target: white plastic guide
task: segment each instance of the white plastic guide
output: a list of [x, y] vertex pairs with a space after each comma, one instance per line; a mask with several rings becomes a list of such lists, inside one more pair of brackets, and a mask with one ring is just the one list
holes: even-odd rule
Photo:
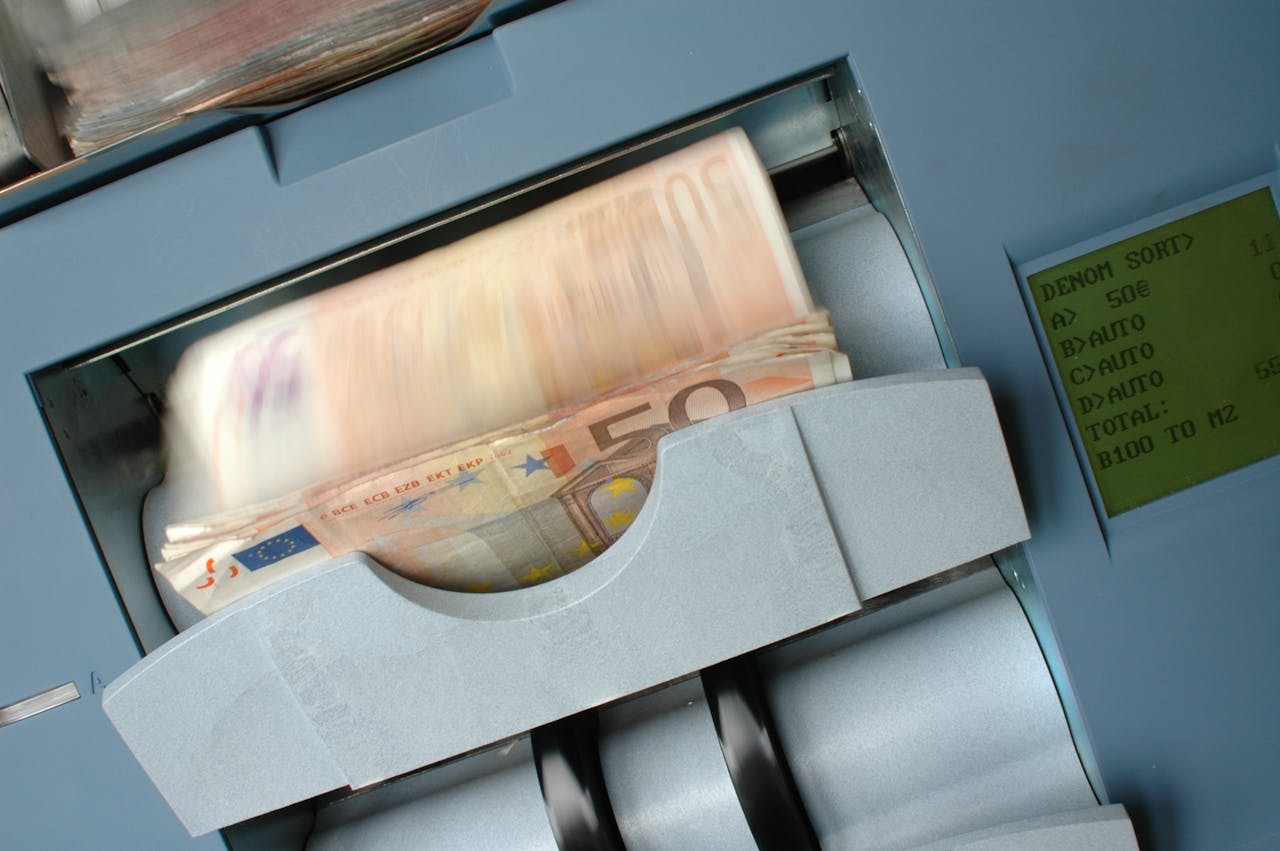
[[873, 379], [801, 394], [706, 422], [661, 440], [654, 490], [632, 529], [601, 558], [565, 578], [529, 589], [492, 595], [459, 594], [412, 584], [358, 553], [334, 559], [240, 601], [169, 641], [108, 687], [103, 707], [158, 788], [193, 834], [203, 833], [337, 788], [366, 786], [657, 685], [851, 614], [866, 600], [1026, 539], [1027, 528], [989, 392], [978, 371], [965, 369]]

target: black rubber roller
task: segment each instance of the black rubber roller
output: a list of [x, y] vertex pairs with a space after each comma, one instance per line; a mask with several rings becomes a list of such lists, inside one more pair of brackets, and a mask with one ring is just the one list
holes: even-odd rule
[[598, 719], [593, 709], [536, 729], [532, 734], [535, 765], [552, 830], [560, 851], [623, 851], [624, 846], [605, 785], [598, 749]]
[[728, 770], [753, 837], [762, 851], [819, 851], [818, 841], [775, 733], [765, 696], [763, 682], [753, 657], [748, 654], [704, 670], [700, 675]]

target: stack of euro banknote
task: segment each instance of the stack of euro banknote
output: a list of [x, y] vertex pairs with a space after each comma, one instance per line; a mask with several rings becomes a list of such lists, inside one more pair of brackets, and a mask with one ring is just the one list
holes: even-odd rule
[[214, 511], [168, 524], [157, 573], [205, 615], [271, 582], [346, 551], [363, 551], [406, 578], [444, 589], [477, 592], [508, 591], [551, 580], [583, 566], [628, 531], [654, 484], [658, 440], [672, 431], [762, 401], [851, 379], [849, 360], [838, 351], [828, 314], [812, 303], [766, 173], [744, 134], [736, 130], [700, 142], [473, 236], [261, 315], [204, 339], [185, 352], [169, 385], [169, 486], [189, 493], [188, 505], [214, 500]]
[[282, 105], [350, 81], [448, 41], [473, 24], [490, 0], [126, 0], [66, 1], [67, 16], [53, 0], [38, 0], [19, 5], [51, 80], [63, 89], [67, 106], [60, 118], [70, 147], [79, 156], [186, 114], [220, 108]]

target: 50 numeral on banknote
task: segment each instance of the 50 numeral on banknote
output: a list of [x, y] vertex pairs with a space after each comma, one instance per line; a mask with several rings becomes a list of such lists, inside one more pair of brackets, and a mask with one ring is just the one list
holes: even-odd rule
[[588, 427], [591, 435], [598, 448], [603, 451], [620, 444], [643, 439], [655, 442], [663, 436], [673, 431], [694, 424], [688, 412], [689, 399], [699, 389], [709, 389], [719, 392], [726, 402], [729, 412], [746, 407], [746, 396], [740, 386], [726, 379], [710, 379], [681, 389], [669, 401], [667, 413], [667, 422], [616, 434], [611, 431], [610, 427], [649, 411], [653, 407], [648, 402], [599, 420]]

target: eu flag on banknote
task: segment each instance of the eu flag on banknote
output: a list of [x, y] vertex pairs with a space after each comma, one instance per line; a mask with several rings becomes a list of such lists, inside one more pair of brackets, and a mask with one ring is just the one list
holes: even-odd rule
[[234, 558], [251, 571], [273, 564], [320, 544], [302, 525], [287, 530], [248, 549], [233, 554]]

